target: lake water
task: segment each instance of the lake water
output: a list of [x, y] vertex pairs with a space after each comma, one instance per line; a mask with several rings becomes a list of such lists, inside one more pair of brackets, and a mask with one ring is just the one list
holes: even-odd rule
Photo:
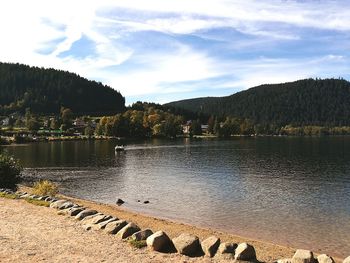
[[[314, 250], [342, 257], [350, 255], [350, 137], [304, 138], [237, 138], [229, 140], [197, 140], [183, 139], [172, 141], [154, 140], [129, 143], [125, 152], [114, 154], [115, 141], [90, 141], [39, 143], [22, 146], [7, 146], [9, 152], [20, 158], [26, 174], [36, 178], [46, 178], [60, 183], [62, 193], [85, 199], [114, 204], [117, 198], [121, 198], [127, 202], [123, 205], [130, 210], [205, 227], [211, 227], [244, 236], [286, 245]], [[150, 204], [142, 204], [146, 200], [150, 200]]]

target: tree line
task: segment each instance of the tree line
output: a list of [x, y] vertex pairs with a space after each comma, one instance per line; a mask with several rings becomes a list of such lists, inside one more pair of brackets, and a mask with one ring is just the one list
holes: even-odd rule
[[24, 115], [26, 109], [30, 108], [31, 112], [43, 115], [55, 114], [58, 115], [62, 106], [70, 109], [77, 114], [88, 114], [92, 115], [111, 114], [115, 114], [125, 110], [125, 98], [117, 91], [108, 86], [102, 84], [98, 82], [85, 79], [76, 74], [60, 70], [39, 68], [20, 64], [0, 63], [0, 115], [8, 115], [14, 112], [19, 112]]
[[166, 104], [165, 106], [179, 108], [199, 114], [205, 115], [214, 115], [224, 120], [225, 118], [230, 116], [238, 118], [248, 119], [256, 125], [275, 125], [281, 128], [287, 125], [297, 126], [301, 127], [306, 126], [322, 126], [326, 127], [345, 126], [350, 126], [350, 83], [342, 79], [306, 79], [288, 83], [268, 85], [263, 85], [225, 97], [213, 97], [185, 100]]
[[169, 137], [173, 138], [182, 134], [182, 124], [184, 120], [183, 116], [173, 114], [169, 112], [165, 111], [155, 104], [143, 103], [138, 102], [129, 108], [126, 112], [118, 114], [114, 116], [106, 116], [102, 117], [97, 125], [95, 132], [97, 135], [101, 135], [123, 137]]

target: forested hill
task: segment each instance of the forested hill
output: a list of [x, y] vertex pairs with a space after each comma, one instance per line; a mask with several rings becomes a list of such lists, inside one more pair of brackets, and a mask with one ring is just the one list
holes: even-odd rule
[[177, 107], [195, 112], [219, 116], [219, 117], [232, 116], [243, 118], [247, 118], [257, 123], [264, 124], [291, 125], [310, 125], [335, 126], [350, 125], [350, 82], [340, 79], [306, 79], [293, 82], [280, 84], [262, 85], [225, 97], [212, 97], [192, 99], [168, 103], [166, 106]]
[[125, 107], [125, 99], [120, 93], [109, 87], [94, 81], [90, 81], [75, 74], [64, 71], [34, 67], [18, 64], [0, 63], [0, 110], [1, 114], [7, 114], [18, 111], [24, 113], [26, 108], [30, 108], [31, 112], [46, 114], [59, 114], [61, 106], [69, 108], [76, 114], [109, 114], [121, 112]]

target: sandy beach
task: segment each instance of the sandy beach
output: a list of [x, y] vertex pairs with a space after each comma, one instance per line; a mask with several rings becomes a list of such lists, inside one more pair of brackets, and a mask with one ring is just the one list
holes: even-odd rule
[[[70, 217], [57, 214], [57, 210], [33, 205], [21, 200], [13, 200], [0, 198], [0, 262], [7, 262], [227, 262], [218, 258], [191, 258], [177, 254], [164, 254], [150, 251], [146, 248], [140, 249], [134, 248], [122, 241], [118, 240], [113, 235], [108, 235], [100, 231], [87, 231], [82, 228], [81, 223]], [[150, 217], [126, 211], [119, 207], [73, 198], [68, 198], [81, 205], [98, 210], [103, 213], [134, 222], [142, 228], [150, 228], [155, 231], [163, 229], [172, 239], [184, 232], [195, 234], [202, 240], [211, 235], [219, 236], [222, 241], [238, 242], [248, 242], [255, 247], [258, 260], [265, 262], [272, 262], [278, 259], [292, 257], [295, 249], [249, 239], [207, 229], [203, 229], [192, 226]]]

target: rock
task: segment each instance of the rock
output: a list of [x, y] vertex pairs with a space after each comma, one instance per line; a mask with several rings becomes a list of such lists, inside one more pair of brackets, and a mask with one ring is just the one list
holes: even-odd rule
[[116, 202], [117, 205], [121, 205], [125, 203], [122, 199], [118, 198]]
[[53, 198], [52, 197], [48, 197], [43, 201], [45, 201], [49, 202], [53, 200]]
[[131, 239], [138, 241], [145, 240], [154, 233], [153, 232], [151, 229], [144, 229], [146, 230], [142, 230], [135, 233], [131, 236]]
[[58, 200], [56, 201], [51, 203], [50, 206], [52, 208], [54, 208], [59, 209], [57, 208], [66, 202], [68, 201], [66, 200]]
[[223, 254], [234, 254], [235, 252], [236, 247], [237, 249], [237, 244], [235, 243], [223, 242], [225, 243], [221, 243], [218, 249], [218, 253]]
[[58, 209], [61, 210], [69, 208], [74, 206], [75, 204], [69, 201], [66, 202], [58, 206]]
[[26, 193], [27, 194], [20, 195], [20, 198], [29, 198], [30, 194]]
[[124, 239], [141, 230], [137, 225], [131, 222], [118, 231], [117, 236], [120, 239]]
[[210, 257], [213, 257], [217, 251], [220, 244], [220, 239], [214, 236], [213, 236], [208, 237], [208, 238], [201, 242], [201, 246], [204, 253], [206, 255]]
[[57, 214], [60, 215], [66, 215], [68, 210], [69, 209], [64, 209], [62, 210], [58, 210]]
[[76, 207], [78, 208], [71, 207], [73, 208], [69, 208], [67, 212], [68, 215], [71, 216], [75, 216], [77, 215], [84, 210], [86, 209], [83, 207]]
[[350, 263], [350, 256], [348, 257], [345, 259], [344, 259], [343, 263]]
[[105, 231], [109, 234], [115, 234], [125, 226], [127, 225], [127, 222], [124, 220], [118, 220], [107, 224], [105, 227]]
[[189, 256], [194, 256], [200, 254], [201, 250], [199, 239], [198, 237], [190, 234], [184, 233], [179, 236], [178, 237], [173, 239], [172, 241], [178, 253]]
[[75, 216], [75, 219], [80, 220], [81, 220], [88, 216], [92, 215], [97, 214], [97, 211], [95, 210], [86, 209], [88, 210], [84, 210], [79, 213]]
[[92, 229], [93, 225], [94, 225], [107, 220], [111, 218], [111, 216], [107, 216], [102, 214], [101, 215], [91, 216], [93, 217], [87, 220], [83, 219], [83, 226], [85, 230], [89, 230]]
[[317, 259], [318, 263], [335, 263], [335, 262], [332, 257], [329, 256], [325, 254], [322, 254], [318, 256]]
[[105, 220], [94, 225], [92, 227], [93, 230], [97, 230], [104, 229], [106, 225], [110, 223], [111, 222], [117, 221], [119, 219], [117, 218], [111, 217], [110, 219], [106, 220]]
[[284, 259], [280, 259], [275, 262], [277, 263], [291, 263], [292, 261], [292, 259], [290, 258], [286, 258]]
[[146, 239], [147, 246], [151, 249], [155, 251], [162, 252], [166, 252], [170, 250], [173, 245], [172, 242], [166, 233], [162, 231], [157, 231], [157, 232], [153, 234]]
[[151, 202], [147, 200], [142, 203], [146, 204], [149, 204]]
[[82, 222], [82, 224], [84, 224], [92, 219], [97, 216], [103, 215], [103, 214], [98, 212], [98, 213], [87, 216], [81, 220]]
[[221, 243], [216, 254], [216, 257], [218, 257], [223, 260], [233, 260], [234, 258], [235, 249], [237, 248], [237, 244], [236, 243], [224, 242], [225, 243]]
[[312, 252], [308, 250], [306, 250], [298, 249], [295, 253], [292, 258], [292, 263], [313, 263], [315, 260]]
[[240, 243], [235, 250], [235, 259], [238, 260], [251, 261], [255, 261], [256, 259], [256, 253], [254, 247], [246, 243]]
[[44, 200], [50, 196], [45, 195], [47, 196], [42, 196], [38, 198], [38, 200], [42, 201], [46, 201]]

